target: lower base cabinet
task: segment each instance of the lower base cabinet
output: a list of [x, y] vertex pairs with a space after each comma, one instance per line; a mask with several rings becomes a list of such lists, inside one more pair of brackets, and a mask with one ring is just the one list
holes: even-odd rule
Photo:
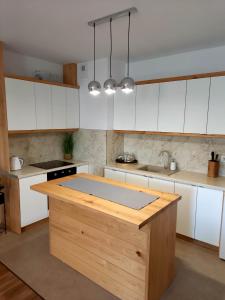
[[172, 181], [163, 180], [156, 178], [149, 177], [149, 187], [150, 189], [154, 189], [162, 192], [173, 193], [174, 193], [174, 182]]
[[195, 238], [195, 219], [196, 215], [197, 197], [197, 187], [195, 186], [184, 184], [179, 183], [175, 183], [175, 193], [183, 197], [181, 199], [178, 203], [177, 218], [177, 233], [187, 236], [191, 238]]
[[104, 177], [115, 180], [123, 182], [126, 182], [126, 173], [114, 170], [106, 169], [104, 171]]
[[77, 174], [82, 173], [89, 173], [89, 166], [87, 165], [80, 165], [82, 166], [78, 166], [77, 169]]
[[195, 239], [199, 240], [212, 245], [219, 246], [220, 239], [221, 223], [222, 218], [223, 198], [223, 192], [221, 191], [209, 189], [208, 188], [198, 187], [197, 201], [196, 220], [195, 235]]
[[25, 178], [19, 179], [20, 196], [20, 207], [21, 223], [21, 227], [24, 227], [33, 223], [39, 221], [48, 217], [48, 203], [47, 196], [44, 195], [34, 191], [30, 189], [30, 186], [36, 184], [41, 183], [47, 181], [47, 176], [46, 174], [43, 174], [39, 175]]
[[162, 192], [175, 193], [182, 196], [181, 200], [178, 202], [177, 219], [177, 233], [215, 246], [219, 246], [220, 238], [222, 216], [223, 204], [223, 191], [215, 190], [198, 186], [170, 181], [157, 178], [143, 176], [110, 169], [105, 169], [105, 177], [115, 180], [143, 187], [157, 190]]
[[134, 174], [127, 173], [126, 176], [126, 183], [127, 183], [139, 186], [146, 188], [148, 188], [148, 177]]

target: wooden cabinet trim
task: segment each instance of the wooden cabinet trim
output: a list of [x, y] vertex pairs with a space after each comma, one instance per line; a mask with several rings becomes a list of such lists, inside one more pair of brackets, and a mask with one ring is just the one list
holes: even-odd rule
[[42, 134], [61, 132], [74, 132], [79, 130], [79, 128], [67, 128], [63, 129], [49, 129], [33, 130], [12, 130], [8, 131], [8, 135], [13, 136], [11, 135], [28, 134], [33, 134], [44, 133]]
[[58, 86], [66, 87], [70, 88], [79, 89], [79, 85], [63, 83], [59, 82], [54, 82], [46, 80], [42, 80], [36, 79], [38, 78], [24, 76], [12, 74], [4, 74], [4, 77], [7, 78], [15, 79], [20, 80], [28, 81], [36, 83], [49, 84], [49, 85]]
[[206, 134], [190, 133], [172, 132], [160, 132], [142, 131], [138, 131], [120, 130], [114, 130], [115, 133], [122, 134], [140, 134], [153, 135], [170, 136], [180, 136], [198, 138], [225, 138], [225, 135], [219, 134]]
[[225, 71], [218, 71], [220, 72], [203, 73], [190, 75], [180, 76], [168, 77], [155, 79], [145, 80], [136, 81], [135, 84], [137, 85], [141, 85], [159, 83], [175, 81], [188, 80], [203, 78], [214, 77], [225, 76]]

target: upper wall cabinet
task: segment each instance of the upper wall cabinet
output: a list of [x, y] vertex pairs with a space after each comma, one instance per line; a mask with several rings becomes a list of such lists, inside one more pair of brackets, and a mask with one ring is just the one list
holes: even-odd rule
[[48, 84], [35, 83], [34, 86], [34, 93], [36, 101], [36, 113], [37, 129], [48, 129], [52, 128], [52, 117], [51, 108], [52, 110], [51, 101], [51, 88]]
[[135, 129], [139, 131], [157, 131], [158, 113], [159, 90], [159, 84], [148, 84], [146, 85], [141, 85], [137, 86], [136, 103], [136, 125]]
[[208, 119], [207, 132], [209, 134], [225, 134], [225, 82], [225, 78], [224, 76], [222, 77], [217, 77], [211, 78], [210, 96], [209, 105]]
[[210, 82], [210, 78], [203, 78], [201, 79], [187, 80], [187, 88], [186, 103], [185, 114], [184, 133], [195, 133], [206, 134], [207, 121], [208, 107], [209, 98]]
[[186, 81], [176, 81], [170, 82], [160, 84], [159, 110], [158, 127], [158, 131], [165, 132], [183, 132], [184, 122], [185, 105], [186, 89]]
[[16, 79], [6, 78], [6, 99], [7, 105], [8, 129], [13, 131], [20, 130], [31, 130], [54, 129], [79, 128], [79, 97], [78, 90], [62, 86], [55, 86], [47, 84], [39, 83]]
[[66, 93], [65, 88], [63, 88], [56, 86], [52, 86], [52, 127], [55, 129], [66, 128]]
[[25, 81], [8, 78], [5, 80], [6, 86], [6, 94], [7, 106], [8, 128], [10, 130], [32, 130], [36, 129], [35, 100], [34, 94], [33, 83]]
[[127, 94], [123, 93], [120, 89], [118, 89], [114, 97], [114, 126], [113, 126], [115, 130], [135, 130], [135, 104], [136, 88], [135, 91], [129, 94]]
[[78, 90], [69, 88], [66, 88], [66, 127], [69, 128], [79, 128], [79, 121], [80, 123], [79, 116], [79, 94]]

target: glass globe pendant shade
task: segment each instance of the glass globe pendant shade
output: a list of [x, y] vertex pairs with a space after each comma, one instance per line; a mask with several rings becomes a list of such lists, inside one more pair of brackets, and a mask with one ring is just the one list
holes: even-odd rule
[[121, 81], [120, 86], [122, 91], [126, 94], [128, 94], [134, 91], [135, 84], [134, 80], [130, 77], [126, 77]]
[[99, 82], [94, 80], [92, 81], [88, 84], [88, 89], [91, 95], [96, 96], [100, 94], [101, 90], [101, 86]]
[[110, 78], [106, 80], [104, 84], [105, 93], [109, 95], [114, 94], [116, 92], [117, 84], [115, 80], [111, 78]]

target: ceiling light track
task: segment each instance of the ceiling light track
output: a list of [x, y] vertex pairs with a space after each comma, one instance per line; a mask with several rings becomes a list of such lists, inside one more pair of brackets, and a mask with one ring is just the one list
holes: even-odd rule
[[96, 26], [101, 24], [110, 22], [111, 19], [112, 21], [119, 18], [127, 16], [129, 13], [132, 14], [137, 13], [137, 8], [135, 7], [131, 7], [131, 8], [124, 10], [123, 10], [119, 12], [108, 15], [104, 17], [93, 20], [88, 22], [88, 25], [93, 27], [95, 23], [95, 27]]

